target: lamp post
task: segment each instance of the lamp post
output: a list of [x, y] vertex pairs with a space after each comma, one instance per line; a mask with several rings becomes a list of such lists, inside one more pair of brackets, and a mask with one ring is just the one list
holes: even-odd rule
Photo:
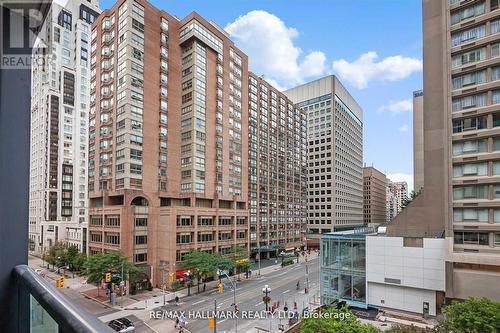
[[278, 255], [281, 257], [281, 267], [284, 267], [284, 259], [285, 255], [286, 255], [284, 251], [280, 251], [282, 252]]
[[262, 290], [262, 291], [265, 295], [264, 300], [265, 306], [266, 304], [266, 312], [268, 312], [268, 304], [270, 299], [268, 295], [271, 293], [271, 288], [266, 284]]
[[[231, 280], [227, 273], [226, 272], [222, 270], [218, 270], [218, 276], [223, 275], [225, 275], [232, 285], [233, 289], [233, 304], [236, 314], [237, 309], [238, 309], [236, 301], [236, 281]], [[235, 322], [235, 333], [239, 332], [238, 331], [238, 319], [236, 315]]]

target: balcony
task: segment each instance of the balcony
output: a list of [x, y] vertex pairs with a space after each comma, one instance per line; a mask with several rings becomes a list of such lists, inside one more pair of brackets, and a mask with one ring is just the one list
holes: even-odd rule
[[82, 308], [78, 308], [51, 284], [26, 265], [17, 265], [12, 272], [15, 287], [18, 291], [18, 304], [21, 306], [14, 310], [19, 313], [11, 318], [18, 318], [18, 323], [10, 323], [18, 326], [18, 332], [69, 332], [100, 333], [113, 332], [110, 328]]

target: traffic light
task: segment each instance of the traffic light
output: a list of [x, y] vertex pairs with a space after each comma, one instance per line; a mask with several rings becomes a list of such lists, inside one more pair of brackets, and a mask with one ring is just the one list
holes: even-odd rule
[[58, 277], [55, 281], [55, 284], [56, 288], [61, 288], [60, 280]]
[[174, 282], [174, 274], [173, 272], [169, 272], [168, 277], [168, 279], [170, 283]]
[[65, 280], [64, 275], [62, 275], [59, 277], [60, 283], [60, 288], [64, 288], [64, 282]]
[[222, 283], [218, 283], [217, 288], [218, 286], [218, 291], [219, 293], [223, 293], [224, 291], [224, 287]]
[[105, 275], [105, 281], [106, 283], [111, 282], [111, 274], [110, 272], [106, 272]]
[[208, 327], [209, 329], [213, 329], [215, 325], [215, 321], [214, 317], [209, 317], [208, 320]]

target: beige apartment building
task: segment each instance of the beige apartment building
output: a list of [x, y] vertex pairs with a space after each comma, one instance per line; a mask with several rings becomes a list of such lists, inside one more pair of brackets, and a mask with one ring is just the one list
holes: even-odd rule
[[[239, 50], [220, 27], [194, 13], [180, 20], [142, 0], [124, 0], [117, 3], [97, 18], [92, 31], [91, 111], [89, 153], [89, 187], [90, 193], [89, 254], [120, 249], [137, 265], [144, 266], [154, 285], [162, 284], [168, 272], [183, 275], [182, 257], [191, 249], [227, 254], [235, 245], [250, 249], [250, 230], [253, 251], [264, 244], [276, 250], [302, 245], [305, 215], [304, 202], [305, 122], [301, 111], [275, 89], [249, 72], [247, 56]], [[258, 107], [254, 108], [248, 97], [257, 98]], [[251, 230], [248, 215], [253, 216]], [[259, 121], [249, 125], [249, 119]]]
[[445, 1], [423, 0], [424, 92], [423, 108], [424, 122], [424, 191], [396, 218], [388, 229], [389, 235], [407, 235], [412, 237], [445, 236], [448, 243], [448, 251], [446, 259], [446, 298], [465, 298], [472, 295], [500, 300], [498, 284], [500, 280], [500, 114], [499, 110], [500, 96], [500, 12], [497, 0], [477, 1], [466, 1], [450, 0]]
[[363, 167], [363, 203], [364, 223], [370, 226], [376, 226], [386, 222], [386, 196], [387, 178], [383, 173], [373, 167]]
[[413, 91], [413, 164], [414, 186], [413, 184], [414, 191], [418, 193], [419, 190], [423, 188], [424, 182], [424, 146], [423, 141], [424, 141], [423, 118], [423, 90]]
[[313, 246], [319, 246], [319, 234], [351, 228], [363, 225], [363, 204], [362, 145], [363, 111], [337, 77], [330, 75], [285, 91], [284, 94], [306, 113], [307, 119], [308, 178], [307, 182], [308, 190], [308, 245]]

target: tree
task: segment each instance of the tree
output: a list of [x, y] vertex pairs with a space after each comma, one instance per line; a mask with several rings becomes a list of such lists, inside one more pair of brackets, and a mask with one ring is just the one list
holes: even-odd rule
[[471, 297], [464, 301], [454, 301], [445, 308], [445, 320], [439, 325], [439, 329], [444, 332], [465, 333], [487, 333], [500, 332], [500, 302], [496, 302], [485, 298], [479, 298]]
[[224, 262], [217, 254], [213, 254], [203, 251], [192, 249], [185, 255], [183, 265], [184, 267], [191, 270], [193, 274], [197, 281], [198, 294], [200, 291], [200, 284], [201, 280], [211, 276], [215, 276], [219, 264], [227, 264], [227, 262]]
[[123, 268], [125, 277], [122, 277], [125, 282], [127, 275], [133, 275], [142, 272], [142, 270], [129, 261], [127, 256], [125, 256], [121, 251], [112, 251], [114, 252], [103, 253], [99, 253], [88, 257], [83, 266], [85, 269], [84, 273], [87, 278], [87, 283], [93, 283], [99, 286], [106, 272], [121, 273]]
[[335, 307], [329, 307], [320, 310], [324, 315], [319, 318], [310, 317], [303, 320], [301, 325], [300, 332], [303, 333], [380, 333], [380, 330], [371, 324], [364, 324], [345, 306], [340, 309], [336, 309]]

